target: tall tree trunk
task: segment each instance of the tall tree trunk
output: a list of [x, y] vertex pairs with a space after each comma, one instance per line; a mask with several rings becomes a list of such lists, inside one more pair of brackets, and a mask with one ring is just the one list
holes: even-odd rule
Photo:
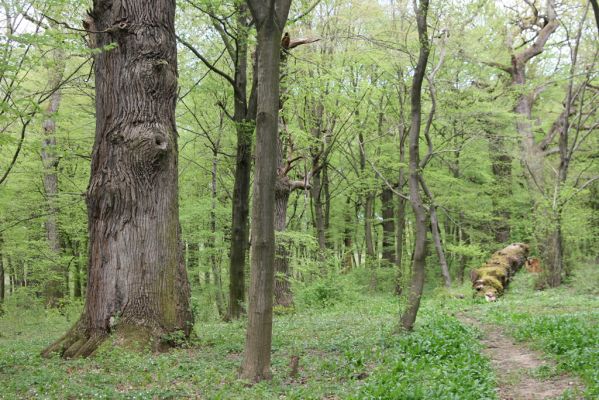
[[252, 151], [252, 138], [255, 126], [256, 108], [256, 79], [253, 80], [249, 104], [246, 95], [247, 88], [248, 42], [250, 25], [247, 6], [241, 2], [238, 6], [237, 23], [239, 36], [236, 41], [237, 49], [235, 64], [234, 91], [234, 120], [236, 124], [237, 143], [236, 156], [236, 162], [232, 206], [232, 232], [230, 252], [229, 283], [229, 302], [227, 319], [237, 319], [244, 313], [243, 304], [245, 300], [245, 268], [246, 254], [248, 247], [248, 225], [251, 163]]
[[256, 142], [256, 157], [252, 213], [251, 274], [249, 296], [248, 319], [244, 358], [240, 375], [244, 379], [255, 382], [271, 378], [272, 310], [274, 275], [275, 240], [274, 233], [274, 199], [276, 180], [276, 146], [278, 131], [280, 42], [289, 11], [290, 0], [271, 0], [267, 1], [247, 0], [255, 21], [258, 34], [257, 47], [257, 74], [258, 82], [257, 95]]
[[65, 269], [62, 265], [60, 258], [61, 254], [61, 248], [58, 224], [58, 208], [57, 204], [58, 188], [58, 159], [56, 149], [56, 123], [54, 119], [61, 103], [61, 92], [59, 88], [62, 81], [65, 68], [64, 51], [56, 48], [53, 52], [53, 63], [52, 68], [49, 72], [49, 86], [54, 92], [50, 97], [48, 106], [45, 113], [45, 118], [42, 124], [44, 138], [42, 142], [41, 157], [44, 169], [43, 183], [44, 191], [47, 202], [48, 213], [45, 223], [46, 236], [52, 256], [52, 265], [44, 284], [43, 294], [46, 304], [52, 307], [58, 305], [59, 299], [66, 295], [65, 284]]
[[[515, 109], [517, 117], [517, 130], [521, 137], [521, 145], [522, 153], [521, 158], [530, 191], [533, 195], [534, 207], [534, 234], [536, 238], [537, 246], [545, 264], [549, 265], [555, 245], [553, 234], [548, 227], [547, 220], [552, 218], [551, 212], [545, 205], [544, 195], [546, 190], [545, 183], [545, 139], [540, 141], [536, 140], [532, 124], [532, 108], [535, 101], [536, 93], [525, 92], [519, 95]], [[526, 66], [528, 62], [542, 52], [547, 41], [559, 25], [553, 0], [547, 0], [547, 10], [546, 23], [537, 36], [533, 44], [517, 53], [512, 54], [512, 65], [510, 69], [512, 84], [520, 92], [526, 83]], [[552, 281], [558, 285], [562, 278]]]
[[[398, 296], [402, 293], [403, 265], [403, 257], [405, 238], [406, 212], [406, 200], [401, 196], [397, 196], [396, 219], [396, 237], [395, 241], [396, 245], [396, 256], [395, 263], [397, 271], [395, 291]], [[406, 183], [405, 168], [401, 166], [399, 173], [397, 191], [403, 194], [404, 187]], [[402, 134], [400, 140], [400, 162], [405, 163], [405, 140], [407, 136], [406, 131], [402, 129]]]
[[381, 212], [383, 220], [382, 225], [383, 230], [382, 247], [382, 258], [387, 261], [387, 266], [392, 266], [395, 261], [395, 225], [394, 221], [393, 192], [388, 186], [384, 185], [381, 192]]
[[423, 178], [421, 174], [419, 177], [420, 185], [430, 201], [429, 214], [430, 212], [430, 225], [433, 241], [440, 265], [440, 267], [444, 281], [445, 287], [451, 287], [451, 279], [447, 262], [443, 248], [440, 233], [439, 223], [436, 211], [436, 206], [433, 195]]
[[410, 200], [415, 218], [415, 244], [412, 260], [412, 275], [407, 307], [400, 318], [400, 328], [409, 331], [413, 329], [419, 307], [424, 284], [427, 238], [426, 240], [427, 224], [426, 213], [420, 192], [420, 167], [419, 142], [421, 118], [421, 97], [422, 85], [427, 65], [430, 48], [427, 31], [427, 15], [429, 0], [420, 0], [416, 13], [419, 40], [420, 46], [418, 62], [415, 70], [411, 92], [411, 122], [409, 134], [409, 175], [408, 182], [410, 193]]
[[215, 289], [215, 298], [218, 312], [220, 317], [225, 317], [227, 310], [224, 299], [222, 284], [221, 271], [219, 258], [217, 256], [216, 242], [217, 224], [216, 217], [217, 195], [217, 178], [218, 156], [218, 149], [220, 141], [220, 137], [216, 143], [216, 147], [213, 154], [211, 174], [211, 200], [210, 223], [210, 237], [208, 242], [212, 272], [214, 277]]
[[46, 356], [57, 350], [66, 358], [90, 355], [109, 334], [114, 333], [122, 346], [150, 344], [155, 350], [169, 344], [163, 340], [165, 335], [180, 331], [186, 336], [190, 334], [193, 321], [189, 303], [190, 292], [183, 258], [178, 209], [177, 137], [175, 121], [175, 109], [177, 89], [177, 53], [174, 27], [175, 1], [157, 0], [150, 4], [141, 0], [123, 0], [117, 4], [107, 0], [97, 0], [85, 25], [91, 35], [92, 46], [102, 48], [111, 43], [117, 43], [116, 48], [95, 55], [96, 113], [97, 120], [90, 179], [87, 195], [89, 241], [88, 282], [85, 307], [82, 316], [72, 329], [42, 353]]

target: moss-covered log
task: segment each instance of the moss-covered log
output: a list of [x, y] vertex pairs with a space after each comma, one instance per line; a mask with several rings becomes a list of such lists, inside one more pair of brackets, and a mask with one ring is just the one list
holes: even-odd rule
[[514, 243], [501, 250], [495, 252], [487, 262], [480, 268], [471, 271], [471, 280], [475, 291], [474, 296], [484, 296], [487, 301], [495, 301], [497, 297], [502, 295], [514, 274], [523, 266], [527, 259], [529, 248], [528, 244], [518, 243]]

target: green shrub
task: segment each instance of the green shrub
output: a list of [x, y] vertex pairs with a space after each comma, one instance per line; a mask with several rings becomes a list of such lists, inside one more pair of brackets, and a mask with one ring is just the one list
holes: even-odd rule
[[297, 298], [300, 304], [305, 307], [319, 307], [321, 308], [333, 305], [343, 300], [343, 296], [345, 291], [344, 288], [338, 280], [332, 279], [326, 279], [322, 280], [319, 280], [300, 288], [297, 292]]

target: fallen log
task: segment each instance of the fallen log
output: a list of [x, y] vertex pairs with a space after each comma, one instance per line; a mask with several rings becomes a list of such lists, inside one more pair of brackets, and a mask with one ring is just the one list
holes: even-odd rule
[[514, 275], [526, 262], [529, 250], [529, 245], [522, 243], [514, 243], [501, 250], [495, 252], [487, 262], [481, 267], [471, 271], [471, 275], [472, 286], [475, 291], [473, 297], [480, 297], [484, 296], [487, 301], [496, 301], [499, 296], [501, 296]]

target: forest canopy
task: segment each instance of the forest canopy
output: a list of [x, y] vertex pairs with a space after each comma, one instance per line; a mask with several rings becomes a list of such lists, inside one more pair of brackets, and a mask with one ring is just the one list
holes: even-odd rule
[[[521, 266], [536, 265], [515, 287], [515, 293], [547, 293], [543, 306], [572, 286], [581, 298], [597, 292], [599, 249], [599, 9], [595, 1], [569, 0], [384, 0], [169, 0], [145, 1], [2, 0], [0, 12], [0, 323], [26, 309], [56, 321], [52, 333], [35, 351], [49, 357], [81, 358], [94, 354], [110, 336], [161, 351], [235, 330], [235, 363], [245, 381], [271, 380], [278, 370], [276, 321], [301, 321], [313, 312], [332, 319], [368, 298], [397, 345], [412, 349], [406, 332], [418, 329], [419, 305], [425, 301], [421, 332], [461, 329], [458, 320], [445, 320], [439, 298], [480, 306], [472, 293], [490, 286], [476, 270], [493, 268], [494, 253], [519, 242], [528, 249], [506, 265], [490, 298], [496, 300]], [[302, 352], [294, 342], [289, 369], [295, 380]], [[598, 389], [591, 372], [578, 372], [591, 395]], [[387, 375], [378, 374], [365, 388], [373, 397]], [[506, 323], [493, 308], [489, 308], [492, 323]], [[462, 340], [477, 341], [469, 330]], [[515, 335], [528, 335], [520, 324]], [[364, 373], [354, 365], [351, 376]]]

